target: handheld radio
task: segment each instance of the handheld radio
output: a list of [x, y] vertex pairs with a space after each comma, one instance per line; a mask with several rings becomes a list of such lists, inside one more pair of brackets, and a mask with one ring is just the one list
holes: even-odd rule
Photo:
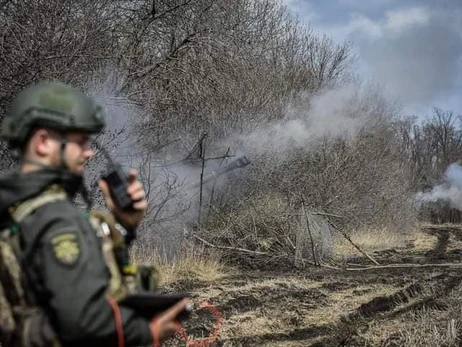
[[114, 162], [110, 162], [106, 172], [102, 179], [106, 181], [108, 185], [111, 196], [114, 202], [117, 206], [123, 210], [129, 210], [133, 208], [133, 202], [131, 198], [127, 193], [127, 189], [129, 185], [128, 178], [126, 173], [123, 169], [120, 164]]
[[111, 157], [107, 151], [104, 147], [97, 143], [97, 147], [101, 150], [107, 159], [108, 163], [106, 170], [101, 177], [108, 185], [111, 196], [114, 202], [120, 209], [125, 210], [129, 210], [133, 209], [133, 202], [130, 196], [127, 192], [127, 189], [129, 185], [128, 175], [119, 163], [113, 161]]

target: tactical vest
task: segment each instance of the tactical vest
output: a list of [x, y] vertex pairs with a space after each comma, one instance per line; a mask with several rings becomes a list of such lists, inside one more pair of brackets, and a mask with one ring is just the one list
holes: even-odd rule
[[[0, 347], [28, 347], [33, 345], [29, 341], [31, 325], [37, 315], [45, 315], [39, 308], [33, 306], [27, 298], [24, 272], [21, 268], [21, 250], [19, 244], [19, 226], [22, 221], [40, 207], [52, 202], [69, 199], [62, 186], [52, 185], [40, 195], [25, 201], [10, 209], [10, 214], [14, 223], [10, 228], [0, 231]], [[87, 217], [101, 239], [101, 244], [103, 255], [111, 276], [107, 293], [118, 301], [130, 293], [137, 290], [153, 290], [157, 283], [156, 272], [152, 269], [140, 271], [137, 267], [130, 264], [123, 234], [124, 230], [121, 226], [117, 224], [112, 215], [108, 212], [91, 211]], [[48, 334], [50, 338], [43, 346], [51, 346], [56, 347], [60, 345], [54, 333], [51, 330]], [[148, 283], [151, 288], [146, 288]]]
[[[30, 340], [31, 336], [31, 327], [33, 321], [38, 322], [42, 313], [38, 307], [33, 306], [27, 296], [24, 272], [21, 267], [21, 254], [19, 232], [19, 226], [21, 222], [38, 208], [48, 203], [66, 199], [67, 195], [64, 191], [55, 186], [52, 186], [37, 197], [30, 199], [10, 208], [10, 215], [13, 223], [9, 228], [5, 229], [0, 232], [0, 344], [3, 346], [22, 346], [26, 347], [31, 346]], [[43, 342], [50, 346], [59, 346], [59, 343], [50, 327], [49, 341]]]

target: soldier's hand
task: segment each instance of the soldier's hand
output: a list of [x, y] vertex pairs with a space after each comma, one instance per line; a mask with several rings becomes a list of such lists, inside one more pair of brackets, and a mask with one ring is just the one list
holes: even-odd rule
[[127, 190], [127, 192], [130, 196], [133, 202], [133, 209], [129, 211], [121, 210], [114, 202], [110, 194], [108, 184], [103, 180], [99, 180], [99, 185], [108, 207], [114, 215], [118, 222], [124, 226], [124, 227], [133, 229], [136, 228], [141, 221], [145, 213], [147, 206], [147, 201], [143, 185], [138, 179], [138, 172], [135, 170], [130, 170], [128, 179], [129, 183]]
[[[150, 327], [154, 337], [155, 342], [160, 342], [168, 338], [174, 334], [178, 330], [179, 326], [178, 322], [176, 321], [176, 317], [184, 310], [189, 303], [189, 299], [185, 298], [177, 303], [167, 310], [156, 316], [152, 319], [150, 323]], [[153, 344], [156, 345], [156, 343]]]

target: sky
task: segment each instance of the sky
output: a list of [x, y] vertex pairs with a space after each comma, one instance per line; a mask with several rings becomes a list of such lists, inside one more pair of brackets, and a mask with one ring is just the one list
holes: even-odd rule
[[402, 113], [408, 115], [417, 115], [421, 118], [431, 114], [433, 106], [453, 111], [457, 114], [462, 114], [462, 0], [281, 0], [302, 23], [309, 24], [314, 31], [320, 34], [326, 34], [339, 44], [349, 40], [358, 59], [355, 65], [356, 72], [365, 80], [379, 83], [386, 95], [403, 106]]

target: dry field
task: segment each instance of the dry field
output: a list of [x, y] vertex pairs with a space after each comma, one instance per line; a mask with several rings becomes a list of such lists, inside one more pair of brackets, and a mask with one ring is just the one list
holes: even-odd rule
[[[296, 270], [248, 271], [223, 268], [216, 261], [202, 262], [202, 268], [187, 270], [188, 261], [184, 261], [182, 270], [168, 276], [162, 290], [189, 292], [194, 301], [207, 300], [215, 305], [223, 315], [220, 337], [212, 346], [436, 346], [458, 346], [462, 327], [462, 226], [423, 226], [420, 231], [405, 237], [382, 232], [370, 232], [367, 238], [353, 234], [353, 240], [371, 255], [380, 265], [376, 265], [340, 239], [336, 246], [337, 259], [327, 267], [310, 267]], [[213, 323], [212, 317], [207, 311], [197, 310], [185, 325], [187, 331], [197, 337], [208, 334]], [[165, 345], [172, 346], [185, 346], [181, 339], [176, 338]], [[194, 263], [195, 254], [190, 254], [189, 265]], [[175, 277], [183, 280], [174, 281]], [[190, 274], [187, 278], [181, 275]]]

